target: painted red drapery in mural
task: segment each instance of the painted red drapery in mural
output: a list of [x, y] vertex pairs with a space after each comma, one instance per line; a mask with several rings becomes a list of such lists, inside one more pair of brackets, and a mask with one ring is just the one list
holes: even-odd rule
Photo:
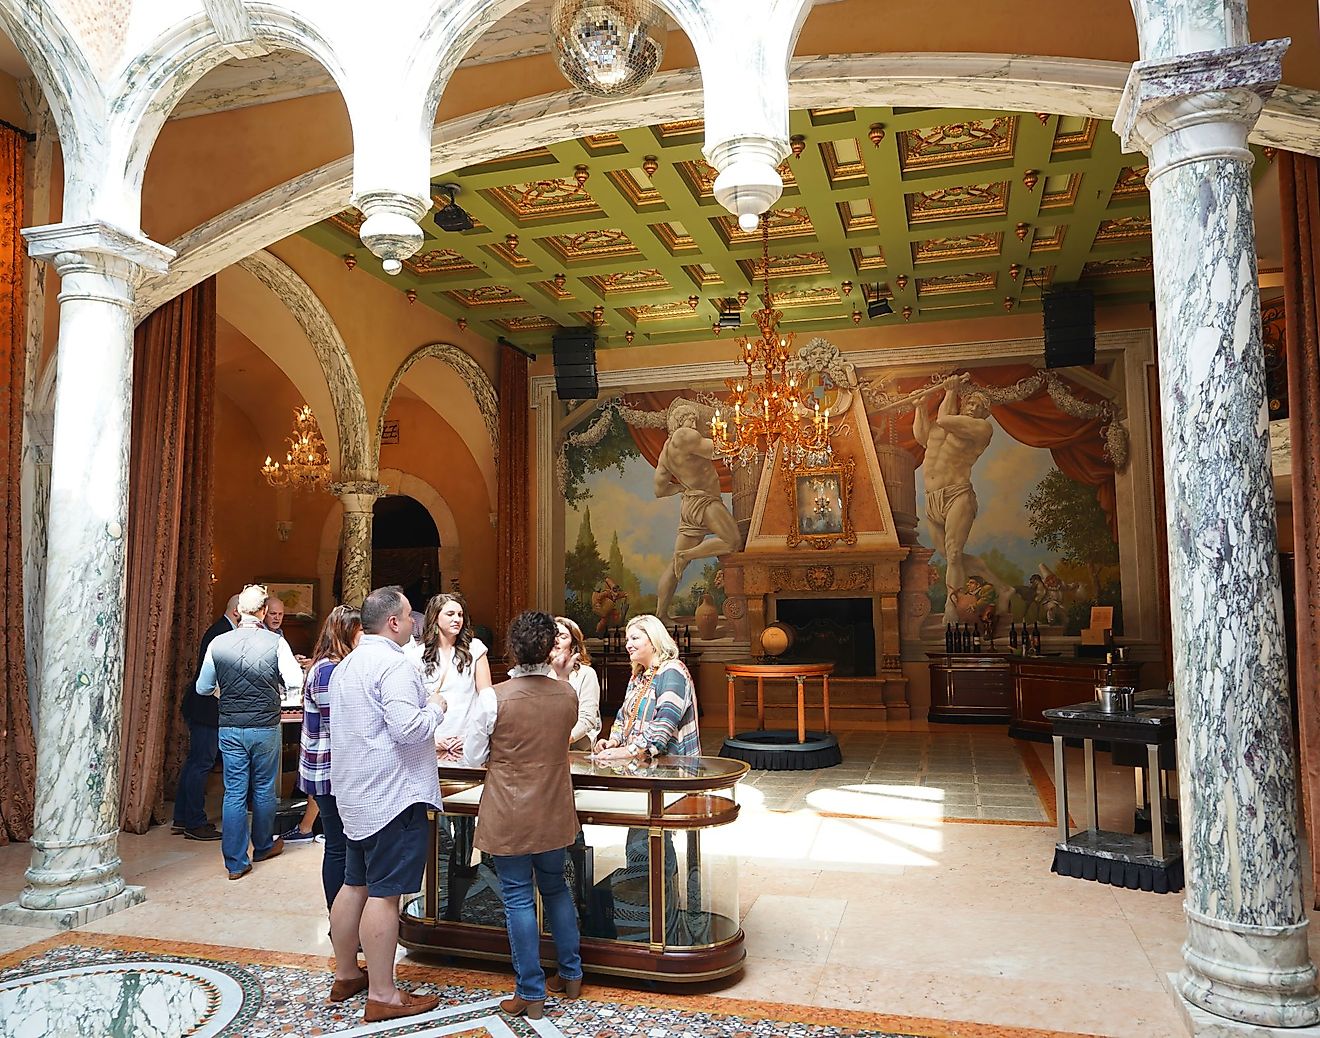
[[[1116, 497], [1113, 465], [1105, 453], [1102, 431], [1106, 423], [1103, 418], [1087, 419], [1074, 417], [1061, 411], [1043, 387], [1037, 394], [1025, 400], [992, 406], [992, 414], [1002, 429], [1016, 440], [1028, 446], [1049, 449], [1056, 465], [1065, 476], [1094, 489], [1111, 531], [1117, 541]], [[1038, 369], [1029, 365], [1006, 365], [973, 369], [969, 373], [972, 382], [986, 387], [1005, 388], [1038, 374]], [[914, 455], [919, 465], [924, 458], [924, 448], [916, 440], [913, 431], [914, 411], [893, 415], [894, 442]], [[900, 396], [918, 389], [929, 382], [925, 376], [894, 380], [891, 391]], [[888, 435], [884, 414], [872, 412], [871, 421], [876, 442], [886, 442]], [[1089, 403], [1100, 403], [1101, 397], [1070, 382], [1069, 390], [1072, 395]], [[926, 400], [927, 413], [934, 419], [941, 397], [938, 391]]]
[[[641, 455], [652, 467], [656, 466], [662, 449], [668, 437], [668, 428], [640, 428], [629, 425], [629, 432]], [[653, 392], [630, 393], [624, 399], [627, 405], [639, 410], [665, 413], [675, 399], [687, 395], [684, 391], [660, 391]], [[727, 464], [722, 461], [715, 462], [720, 478], [721, 490], [726, 493], [732, 492], [732, 478]], [[704, 428], [703, 432], [709, 435], [709, 430]]]

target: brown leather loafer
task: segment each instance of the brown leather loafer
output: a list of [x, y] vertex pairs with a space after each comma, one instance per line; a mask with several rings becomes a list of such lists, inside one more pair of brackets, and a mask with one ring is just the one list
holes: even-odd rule
[[363, 970], [360, 977], [345, 979], [334, 979], [327, 1002], [334, 1003], [341, 1003], [368, 989], [369, 979], [367, 971]]
[[284, 842], [282, 837], [276, 837], [272, 845], [266, 852], [253, 855], [253, 862], [260, 862], [268, 860], [281, 854], [284, 849]]
[[399, 1004], [381, 1002], [368, 998], [364, 1009], [364, 1022], [371, 1023], [418, 1015], [431, 1011], [438, 1007], [440, 999], [436, 995], [416, 996], [400, 989], [399, 993], [401, 1001]]
[[500, 1002], [500, 1010], [511, 1016], [525, 1016], [532, 1021], [542, 1019], [544, 1011], [544, 1000], [529, 1001], [515, 995], [510, 998]]
[[582, 985], [582, 978], [566, 980], [558, 975], [546, 978], [546, 986], [548, 991], [562, 995], [569, 999], [574, 999], [579, 997]]
[[230, 881], [241, 879], [252, 871], [252, 865], [250, 864], [241, 870], [236, 872], [228, 872], [228, 878]]

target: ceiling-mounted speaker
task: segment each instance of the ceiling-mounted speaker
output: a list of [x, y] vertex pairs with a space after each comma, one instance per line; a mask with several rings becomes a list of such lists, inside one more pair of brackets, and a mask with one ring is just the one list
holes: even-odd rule
[[552, 338], [557, 397], [563, 400], [594, 399], [598, 397], [598, 383], [595, 352], [596, 338], [594, 329], [590, 327], [562, 328]]
[[1049, 292], [1042, 295], [1044, 323], [1044, 348], [1046, 368], [1094, 365], [1095, 361], [1095, 311], [1093, 294], [1089, 289], [1069, 288]]

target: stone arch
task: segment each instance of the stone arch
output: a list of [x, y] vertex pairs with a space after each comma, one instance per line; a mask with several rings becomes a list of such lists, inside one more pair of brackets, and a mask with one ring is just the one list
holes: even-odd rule
[[422, 359], [433, 358], [440, 360], [455, 371], [471, 392], [489, 437], [493, 458], [498, 463], [499, 449], [499, 427], [498, 404], [495, 387], [479, 364], [460, 348], [449, 343], [432, 343], [419, 347], [407, 356], [392, 376], [382, 399], [373, 447], [378, 456], [385, 418], [398, 385], [413, 365]]
[[[398, 469], [382, 469], [378, 480], [393, 492], [412, 497], [424, 507], [435, 523], [440, 535], [440, 573], [456, 575], [462, 570], [462, 551], [458, 528], [452, 509], [435, 488], [421, 478]], [[321, 531], [317, 561], [317, 573], [320, 591], [319, 612], [323, 617], [333, 604], [333, 583], [335, 567], [339, 556], [342, 527], [343, 507], [337, 500], [327, 514]]]
[[371, 448], [364, 401], [359, 380], [347, 348], [328, 310], [307, 284], [289, 267], [271, 253], [261, 250], [240, 260], [238, 265], [255, 277], [283, 302], [303, 330], [320, 363], [332, 400], [339, 447], [339, 472], [342, 479], [372, 478], [378, 450]]

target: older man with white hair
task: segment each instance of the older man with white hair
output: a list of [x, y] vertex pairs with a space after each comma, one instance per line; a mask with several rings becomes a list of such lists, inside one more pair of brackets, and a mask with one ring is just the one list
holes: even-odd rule
[[[189, 752], [181, 770], [174, 805], [172, 832], [193, 840], [211, 841], [220, 840], [221, 834], [207, 818], [205, 807], [205, 783], [218, 755], [218, 703], [213, 697], [201, 698], [191, 694], [192, 688], [185, 690], [182, 702], [182, 713], [189, 729]], [[194, 673], [194, 685], [211, 642], [220, 635], [236, 629], [239, 621], [238, 594], [229, 599], [224, 612], [205, 632], [200, 643], [197, 666]]]
[[[286, 642], [262, 624], [266, 608], [266, 587], [250, 584], [239, 595], [240, 620], [237, 629], [218, 636], [207, 649], [196, 684], [197, 693], [204, 696], [218, 695], [219, 748], [223, 764], [225, 785], [223, 816], [222, 850], [230, 881], [239, 879], [251, 872], [252, 864], [281, 854], [284, 842], [274, 835], [277, 781], [280, 767], [280, 704], [283, 690], [295, 692], [301, 688], [303, 673]], [[249, 795], [252, 803], [251, 828], [247, 817]], [[249, 859], [249, 835], [253, 850]]]

